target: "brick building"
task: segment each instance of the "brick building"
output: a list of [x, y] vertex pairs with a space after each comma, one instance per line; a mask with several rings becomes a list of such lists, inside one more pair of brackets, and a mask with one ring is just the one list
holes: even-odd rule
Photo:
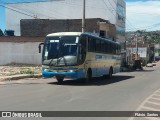
[[[45, 36], [48, 34], [58, 32], [81, 32], [82, 30], [82, 20], [80, 19], [58, 19], [53, 20], [47, 19], [23, 19], [20, 21], [21, 35], [22, 36]], [[116, 40], [116, 28], [114, 24], [109, 23], [109, 21], [98, 18], [94, 18], [96, 19], [86, 19], [86, 32], [92, 32], [97, 34], [103, 37], [109, 38], [113, 40]]]

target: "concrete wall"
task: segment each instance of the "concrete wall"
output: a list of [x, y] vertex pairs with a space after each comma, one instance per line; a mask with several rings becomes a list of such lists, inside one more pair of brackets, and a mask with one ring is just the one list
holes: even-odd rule
[[4, 65], [12, 63], [16, 63], [29, 64], [41, 64], [41, 54], [38, 53], [38, 44], [42, 42], [44, 38], [42, 37], [0, 37], [0, 65]]

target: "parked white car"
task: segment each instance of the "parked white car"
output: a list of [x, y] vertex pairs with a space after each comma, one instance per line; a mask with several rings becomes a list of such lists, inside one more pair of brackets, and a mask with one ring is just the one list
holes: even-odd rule
[[156, 66], [156, 63], [154, 62], [151, 64], [154, 66]]
[[153, 64], [151, 63], [149, 63], [145, 66], [148, 67], [153, 67]]

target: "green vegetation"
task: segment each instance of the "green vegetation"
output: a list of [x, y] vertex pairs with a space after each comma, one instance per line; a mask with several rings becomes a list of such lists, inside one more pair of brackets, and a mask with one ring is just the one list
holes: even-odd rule
[[155, 49], [155, 52], [159, 54], [160, 56], [160, 49]]
[[11, 73], [7, 75], [9, 76], [22, 74], [30, 74], [31, 75], [38, 74], [38, 72], [34, 72], [34, 71], [30, 69], [25, 69], [27, 70], [21, 70], [15, 73]]
[[129, 42], [133, 41], [134, 37], [135, 39], [135, 34], [139, 35], [137, 36], [139, 37], [143, 40], [143, 44], [152, 44], [156, 43], [154, 44], [160, 43], [160, 31], [152, 31], [138, 30], [139, 31], [131, 32], [126, 33], [128, 42], [131, 43]]
[[18, 73], [23, 74], [32, 74], [30, 75], [37, 74], [35, 72], [30, 69], [26, 69], [28, 70], [23, 70]]

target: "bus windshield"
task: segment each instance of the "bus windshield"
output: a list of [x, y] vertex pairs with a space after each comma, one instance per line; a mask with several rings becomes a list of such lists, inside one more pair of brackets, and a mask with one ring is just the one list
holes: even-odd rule
[[56, 37], [47, 37], [45, 41], [43, 53], [42, 59], [43, 57], [43, 64], [47, 65], [51, 66], [49, 65], [56, 66], [64, 66], [73, 65], [77, 64], [77, 59], [78, 49], [77, 49], [79, 37], [75, 36], [65, 36], [59, 37], [60, 36]]

